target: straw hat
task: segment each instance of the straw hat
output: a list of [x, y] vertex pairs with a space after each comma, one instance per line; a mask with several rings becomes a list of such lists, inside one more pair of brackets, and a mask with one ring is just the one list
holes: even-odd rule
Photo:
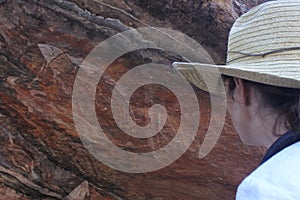
[[[226, 65], [219, 65], [195, 63], [173, 63], [173, 66], [179, 71], [191, 82], [202, 90], [208, 91], [208, 86], [214, 88], [210, 91], [218, 91], [215, 79], [210, 84], [209, 74], [218, 72], [223, 74], [270, 85], [294, 88], [300, 88], [300, 0], [278, 0], [272, 1], [259, 5], [240, 17], [233, 25], [229, 35], [227, 57], [227, 61]], [[220, 73], [217, 77], [220, 79]]]

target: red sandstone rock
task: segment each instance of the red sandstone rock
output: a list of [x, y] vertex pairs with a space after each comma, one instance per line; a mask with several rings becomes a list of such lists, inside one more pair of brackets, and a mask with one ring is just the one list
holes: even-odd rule
[[[127, 30], [129, 26], [138, 27], [143, 25], [131, 16], [135, 16], [145, 24], [174, 28], [192, 36], [205, 46], [217, 62], [224, 61], [227, 33], [234, 19], [255, 4], [247, 5], [237, 1], [233, 4], [229, 1], [204, 1], [198, 4], [194, 1], [140, 1], [105, 1], [106, 5], [90, 1], [84, 1], [82, 7], [86, 6], [92, 11], [104, 17], [118, 18], [120, 21], [98, 17], [85, 12], [68, 1], [50, 1], [1, 0], [0, 5], [0, 143], [0, 182], [18, 191], [12, 198], [25, 199], [43, 199], [52, 198], [61, 199], [70, 195], [81, 196], [79, 185], [84, 182], [84, 194], [90, 199], [233, 199], [237, 185], [260, 161], [263, 151], [257, 148], [252, 148], [242, 145], [228, 117], [221, 137], [211, 153], [203, 159], [199, 159], [198, 153], [207, 129], [210, 117], [210, 103], [208, 94], [195, 88], [200, 103], [201, 117], [199, 129], [195, 140], [187, 152], [172, 164], [160, 170], [148, 173], [130, 174], [111, 169], [94, 158], [82, 144], [75, 129], [72, 114], [72, 94], [73, 84], [81, 62], [98, 43], [121, 31]], [[181, 58], [170, 53], [154, 50], [145, 50], [125, 55], [114, 62], [98, 85], [96, 108], [99, 121], [109, 138], [117, 145], [124, 149], [143, 152], [150, 151], [167, 144], [174, 135], [180, 120], [180, 108], [178, 102], [170, 91], [154, 86], [146, 86], [138, 90], [132, 98], [131, 109], [137, 123], [144, 125], [149, 123], [148, 111], [151, 104], [159, 102], [165, 104], [170, 114], [165, 128], [151, 140], [141, 140], [130, 137], [117, 128], [112, 115], [110, 105], [110, 96], [118, 78], [134, 66], [155, 61], [169, 65]], [[115, 8], [120, 8], [129, 15]], [[7, 198], [12, 196], [10, 191]]]

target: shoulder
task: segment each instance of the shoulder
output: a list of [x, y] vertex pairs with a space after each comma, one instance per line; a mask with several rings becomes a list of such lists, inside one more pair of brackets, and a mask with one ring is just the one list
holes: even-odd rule
[[259, 167], [248, 176], [243, 181], [238, 188], [237, 195], [237, 199], [300, 199], [300, 146], [300, 142], [298, 142], [284, 149], [272, 157], [266, 162]]

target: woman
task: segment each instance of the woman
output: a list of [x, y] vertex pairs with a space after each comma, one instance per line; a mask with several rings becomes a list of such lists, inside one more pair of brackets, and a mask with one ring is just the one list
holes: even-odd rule
[[227, 58], [227, 65], [223, 66], [218, 65], [175, 63], [174, 66], [190, 81], [200, 88], [204, 90], [201, 72], [216, 68], [222, 75], [226, 91], [227, 103], [227, 109], [234, 125], [241, 139], [245, 144], [261, 146], [266, 146], [268, 150], [260, 166], [239, 184], [236, 199], [300, 199], [300, 105], [299, 101], [300, 89], [300, 0], [279, 0], [269, 2], [259, 5], [240, 17], [234, 24], [229, 35]]

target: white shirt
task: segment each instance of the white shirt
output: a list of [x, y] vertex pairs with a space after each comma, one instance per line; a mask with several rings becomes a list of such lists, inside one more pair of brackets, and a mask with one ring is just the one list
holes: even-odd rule
[[298, 142], [288, 147], [287, 147], [273, 156], [254, 171], [247, 177], [245, 178], [239, 186], [237, 191], [236, 200], [300, 200], [300, 142]]

